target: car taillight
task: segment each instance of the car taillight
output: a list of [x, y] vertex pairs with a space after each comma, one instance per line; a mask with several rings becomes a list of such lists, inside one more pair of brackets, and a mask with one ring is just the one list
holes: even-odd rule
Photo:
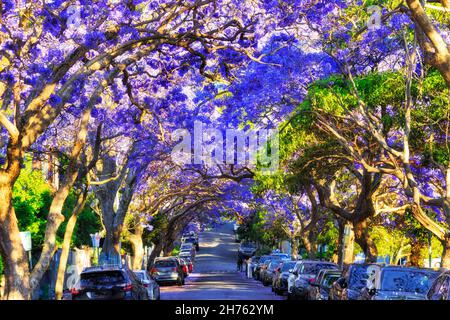
[[133, 286], [131, 285], [133, 284], [129, 284], [125, 285], [122, 289], [122, 291], [126, 292], [131, 291], [132, 291]]
[[70, 288], [70, 292], [72, 295], [76, 295], [80, 294], [80, 291], [78, 289], [74, 288], [72, 288], [71, 290]]
[[175, 266], [173, 269], [172, 267], [172, 271], [177, 271], [177, 268]]
[[157, 268], [152, 268], [151, 271], [151, 273], [155, 273], [159, 271], [158, 270]]

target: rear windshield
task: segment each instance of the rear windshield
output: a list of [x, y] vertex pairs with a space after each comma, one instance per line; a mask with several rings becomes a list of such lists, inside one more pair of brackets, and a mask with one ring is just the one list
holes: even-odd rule
[[82, 273], [80, 277], [82, 286], [103, 285], [109, 285], [123, 282], [125, 280], [122, 272], [118, 271], [103, 271], [101, 272], [96, 272]]
[[168, 267], [176, 267], [176, 262], [174, 261], [167, 260], [163, 261], [156, 261], [155, 263], [155, 267], [163, 267], [161, 268]]
[[324, 264], [308, 263], [304, 263], [301, 268], [300, 271], [301, 274], [313, 274], [317, 275], [321, 269], [337, 269], [337, 267], [331, 264]]
[[139, 279], [143, 280], [145, 279], [145, 275], [144, 272], [135, 272], [135, 274]]
[[428, 292], [434, 280], [437, 276], [437, 273], [415, 270], [414, 271], [408, 270], [387, 270], [382, 273], [381, 284], [381, 290], [386, 291], [407, 292], [424, 294]]

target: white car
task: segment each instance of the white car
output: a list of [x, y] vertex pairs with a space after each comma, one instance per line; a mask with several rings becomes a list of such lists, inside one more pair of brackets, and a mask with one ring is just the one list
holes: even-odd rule
[[139, 278], [141, 282], [146, 288], [148, 292], [149, 301], [150, 300], [160, 300], [160, 288], [158, 284], [149, 274], [146, 270], [136, 270], [138, 271], [134, 271], [135, 275]]

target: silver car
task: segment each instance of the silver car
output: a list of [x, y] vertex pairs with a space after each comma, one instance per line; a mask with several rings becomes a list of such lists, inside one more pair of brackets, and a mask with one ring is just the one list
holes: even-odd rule
[[139, 278], [141, 282], [146, 288], [148, 292], [149, 301], [150, 300], [160, 300], [160, 288], [158, 284], [149, 274], [146, 270], [136, 270], [138, 271], [134, 271], [135, 275]]

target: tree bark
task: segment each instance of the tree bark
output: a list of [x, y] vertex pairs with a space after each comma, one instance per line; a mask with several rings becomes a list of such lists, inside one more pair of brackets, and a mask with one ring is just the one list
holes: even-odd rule
[[135, 228], [133, 234], [129, 235], [129, 239], [131, 243], [133, 252], [132, 267], [133, 270], [141, 270], [142, 268], [143, 259], [144, 253], [144, 249], [142, 237], [144, 229], [142, 225], [138, 224]]
[[441, 265], [442, 268], [450, 268], [450, 236], [448, 236], [442, 241], [441, 242], [443, 246], [443, 249]]
[[72, 214], [67, 223], [63, 241], [61, 254], [58, 268], [57, 277], [55, 288], [56, 300], [62, 299], [65, 274], [70, 247], [72, 237], [76, 222], [79, 215], [83, 209], [85, 205], [87, 197], [87, 187], [83, 193], [79, 195], [76, 206]]
[[10, 300], [25, 300], [30, 299], [30, 290], [29, 283], [30, 275], [28, 259], [25, 251], [23, 247], [17, 221], [12, 204], [12, 188], [11, 179], [7, 178], [5, 173], [0, 173], [0, 179], [3, 183], [0, 184], [0, 199], [3, 199], [0, 203], [0, 252], [4, 267], [5, 282], [4, 295], [3, 299]]
[[410, 262], [411, 266], [420, 267], [424, 266], [423, 265], [422, 248], [423, 250], [424, 245], [420, 241], [416, 241], [411, 244], [411, 249]]
[[357, 221], [353, 223], [353, 228], [355, 237], [355, 241], [359, 244], [365, 255], [365, 259], [367, 263], [373, 263], [377, 261], [378, 252], [375, 244], [369, 234], [369, 230], [367, 224], [367, 220]]

